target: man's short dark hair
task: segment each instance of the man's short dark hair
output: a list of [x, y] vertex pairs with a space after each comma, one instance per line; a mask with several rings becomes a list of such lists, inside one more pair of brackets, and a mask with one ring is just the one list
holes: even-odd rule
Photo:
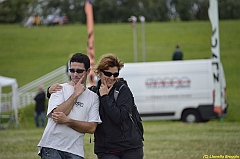
[[83, 63], [86, 70], [88, 70], [90, 67], [90, 60], [88, 56], [82, 53], [76, 53], [71, 57], [70, 62], [70, 63], [73, 62]]

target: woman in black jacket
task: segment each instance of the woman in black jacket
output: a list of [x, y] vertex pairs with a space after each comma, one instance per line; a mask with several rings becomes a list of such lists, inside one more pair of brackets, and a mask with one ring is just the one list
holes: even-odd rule
[[[100, 100], [100, 105], [99, 110], [102, 123], [98, 125], [96, 130], [94, 134], [95, 140], [94, 151], [98, 158], [99, 159], [143, 159], [143, 144], [141, 136], [136, 128], [128, 116], [128, 112], [131, 112], [133, 105], [133, 96], [130, 90], [125, 81], [118, 79], [119, 72], [124, 65], [114, 54], [107, 54], [100, 59], [98, 64], [95, 70], [95, 72], [99, 79], [98, 84], [95, 88]], [[117, 89], [119, 92], [115, 102], [114, 93]]]

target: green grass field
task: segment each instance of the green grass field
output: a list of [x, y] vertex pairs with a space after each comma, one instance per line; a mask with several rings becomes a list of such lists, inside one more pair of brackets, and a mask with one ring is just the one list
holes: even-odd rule
[[[153, 121], [151, 122], [144, 122], [145, 133], [144, 138], [145, 136], [144, 147], [145, 159], [202, 159], [204, 155], [210, 155], [228, 155], [233, 156], [238, 155], [240, 158], [240, 134], [239, 136], [240, 129], [239, 122], [225, 122], [221, 123], [218, 121], [212, 121], [207, 123], [197, 124], [185, 124], [181, 122], [165, 121]], [[32, 128], [28, 129], [9, 129], [0, 131], [0, 159], [32, 159], [41, 158], [37, 156], [37, 145], [43, 132], [42, 128]], [[85, 159], [97, 159], [95, 154], [93, 152], [93, 143], [89, 143], [90, 135], [86, 133], [85, 138]], [[93, 135], [91, 137], [93, 140]]]
[[[227, 101], [229, 105], [228, 115], [223, 122], [217, 120], [201, 124], [185, 124], [180, 122], [166, 121], [162, 121], [144, 122], [145, 134], [144, 150], [145, 152], [145, 159], [155, 159], [176, 158], [180, 159], [191, 158], [203, 158], [203, 155], [236, 155], [240, 156], [240, 118], [239, 114], [240, 110], [240, 106], [239, 91], [240, 85], [237, 81], [240, 77], [239, 69], [240, 65], [238, 61], [240, 58], [240, 20], [233, 21], [220, 21], [220, 43], [221, 59], [225, 73], [227, 85]], [[18, 25], [4, 25], [0, 24], [0, 75], [16, 78], [20, 87], [67, 63], [69, 53], [81, 52], [86, 53], [87, 29], [85, 25], [78, 24], [72, 25], [50, 27], [42, 26], [35, 28], [25, 28]], [[196, 21], [192, 22], [174, 22], [152, 23], [145, 23], [145, 29], [147, 61], [166, 61], [170, 60], [176, 44], [179, 44], [184, 54], [184, 60], [195, 59], [211, 58], [211, 25], [209, 21]], [[34, 127], [33, 114], [33, 104], [23, 109], [19, 110], [19, 116], [20, 124], [18, 130], [12, 125], [6, 130], [0, 130], [0, 159], [8, 159], [16, 158], [21, 159], [30, 158], [28, 159], [38, 158], [36, 146], [42, 135], [43, 129], [38, 129]], [[102, 54], [109, 53], [115, 53], [125, 62], [133, 62], [134, 57], [133, 52], [133, 31], [130, 24], [97, 24], [95, 27], [95, 49], [96, 61]], [[93, 143], [89, 143], [90, 134], [87, 134], [85, 139], [86, 147], [85, 146], [86, 159], [95, 159], [93, 152]], [[140, 63], [142, 58], [141, 33], [141, 24], [137, 24], [138, 40], [138, 58]], [[9, 91], [9, 88], [4, 88], [3, 91]]]

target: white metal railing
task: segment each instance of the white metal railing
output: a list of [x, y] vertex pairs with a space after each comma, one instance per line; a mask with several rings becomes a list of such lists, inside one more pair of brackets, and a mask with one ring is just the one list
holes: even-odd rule
[[[19, 88], [18, 89], [18, 93], [19, 99], [18, 104], [18, 108], [24, 107], [31, 104], [35, 103], [35, 101], [33, 100], [35, 96], [38, 91], [38, 87], [41, 86], [43, 86], [45, 90], [46, 91], [48, 87], [55, 83], [64, 83], [69, 81], [69, 78], [66, 73], [66, 66], [63, 66], [59, 68], [37, 79]], [[11, 103], [12, 98], [12, 94], [11, 92], [7, 94], [2, 94], [1, 112], [4, 112], [13, 110]]]
[[69, 78], [66, 73], [66, 66], [63, 66], [59, 68], [37, 79], [31, 82], [26, 85], [21, 87], [18, 89], [19, 101], [19, 107], [23, 107], [27, 105], [31, 104], [35, 102], [33, 99], [38, 91], [39, 86], [43, 86], [45, 90], [46, 91], [48, 87], [55, 83], [64, 83], [69, 81]]

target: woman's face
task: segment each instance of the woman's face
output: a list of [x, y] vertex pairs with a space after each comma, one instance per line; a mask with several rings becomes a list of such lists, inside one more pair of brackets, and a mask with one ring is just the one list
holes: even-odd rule
[[110, 67], [106, 70], [100, 70], [100, 75], [101, 83], [103, 83], [103, 81], [106, 81], [107, 86], [110, 87], [115, 83], [119, 74], [118, 69], [116, 66], [114, 67]]

